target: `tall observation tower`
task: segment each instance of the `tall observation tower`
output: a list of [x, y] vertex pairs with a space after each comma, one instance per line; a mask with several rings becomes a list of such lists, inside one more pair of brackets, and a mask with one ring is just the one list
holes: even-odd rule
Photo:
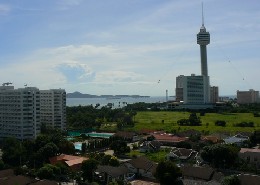
[[208, 76], [207, 59], [207, 50], [206, 46], [210, 43], [210, 36], [209, 32], [207, 32], [205, 27], [204, 24], [203, 6], [203, 4], [202, 3], [202, 25], [200, 29], [200, 31], [197, 35], [197, 44], [201, 45], [200, 46], [201, 63], [201, 75], [204, 76]]

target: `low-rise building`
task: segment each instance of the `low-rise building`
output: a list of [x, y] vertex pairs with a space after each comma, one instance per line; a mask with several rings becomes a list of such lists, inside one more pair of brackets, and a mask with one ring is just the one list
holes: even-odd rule
[[260, 168], [260, 149], [250, 148], [241, 148], [239, 153], [238, 156], [242, 159], [251, 164], [257, 166], [255, 167]]
[[248, 90], [250, 91], [239, 91], [238, 89], [237, 94], [237, 103], [239, 104], [243, 104], [258, 103], [259, 101], [259, 91], [256, 91], [252, 89]]
[[108, 184], [113, 181], [118, 180], [122, 180], [122, 181], [126, 180], [127, 175], [128, 173], [128, 169], [124, 166], [115, 167], [111, 166], [103, 165], [99, 165], [95, 171], [95, 178], [99, 181], [103, 182], [104, 184]]
[[166, 155], [167, 160], [174, 160], [178, 159], [182, 161], [186, 161], [190, 159], [195, 159], [198, 153], [197, 151], [191, 149], [181, 148], [173, 148], [167, 156]]
[[61, 162], [68, 166], [70, 169], [75, 170], [80, 170], [81, 168], [82, 162], [86, 160], [88, 160], [88, 158], [84, 157], [70, 155], [62, 154], [58, 156], [56, 156], [49, 158], [50, 163], [53, 165], [54, 165], [59, 162]]
[[239, 181], [240, 179], [240, 184], [243, 185], [259, 185], [260, 180], [260, 176], [256, 175], [246, 174], [240, 174], [239, 176], [238, 174]]
[[155, 162], [151, 161], [144, 156], [142, 156], [128, 161], [124, 163], [124, 167], [125, 165], [129, 171], [129, 172], [134, 173], [143, 177], [152, 178], [150, 179], [154, 179], [156, 178], [152, 175], [155, 173], [157, 165]]
[[207, 182], [214, 180], [214, 181], [221, 182], [224, 176], [222, 173], [217, 172], [212, 168], [208, 167], [192, 166], [182, 166], [181, 169], [182, 174], [183, 178], [184, 179], [195, 180]]
[[158, 141], [144, 141], [144, 142], [140, 144], [139, 151], [144, 153], [147, 152], [154, 152], [159, 151], [162, 144]]
[[224, 142], [227, 144], [234, 144], [238, 146], [242, 146], [244, 143], [244, 142], [249, 140], [249, 137], [247, 136], [245, 136], [241, 134], [237, 134], [237, 135], [229, 137], [224, 139]]

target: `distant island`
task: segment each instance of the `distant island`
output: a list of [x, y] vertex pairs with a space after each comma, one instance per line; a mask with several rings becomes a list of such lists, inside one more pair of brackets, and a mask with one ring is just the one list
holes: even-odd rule
[[133, 95], [103, 95], [97, 96], [99, 95], [83, 94], [81, 93], [76, 91], [76, 92], [71, 93], [67, 93], [66, 97], [69, 98], [100, 98], [113, 99], [128, 98], [128, 97], [133, 98], [148, 98], [151, 96], [147, 96]]

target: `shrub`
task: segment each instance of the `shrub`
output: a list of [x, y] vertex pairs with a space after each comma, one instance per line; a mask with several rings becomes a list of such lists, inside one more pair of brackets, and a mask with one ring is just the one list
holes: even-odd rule
[[254, 122], [241, 122], [233, 125], [236, 127], [254, 127]]
[[215, 126], [220, 126], [225, 127], [226, 126], [226, 122], [222, 120], [219, 120], [215, 121]]

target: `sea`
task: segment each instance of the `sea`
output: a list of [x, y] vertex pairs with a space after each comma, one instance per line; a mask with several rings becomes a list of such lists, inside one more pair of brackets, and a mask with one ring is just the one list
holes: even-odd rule
[[[101, 107], [109, 105], [109, 104], [113, 106], [113, 108], [121, 108], [127, 105], [127, 104], [131, 104], [140, 102], [149, 103], [161, 103], [166, 102], [166, 97], [164, 96], [153, 96], [149, 97], [141, 97], [135, 98], [131, 97], [117, 98], [67, 98], [67, 100], [66, 105], [70, 107], [82, 105], [80, 106], [84, 106], [91, 105], [95, 107], [97, 104], [101, 104], [98, 106]], [[171, 96], [169, 98], [168, 96], [168, 101], [176, 100], [175, 99], [175, 97]]]

